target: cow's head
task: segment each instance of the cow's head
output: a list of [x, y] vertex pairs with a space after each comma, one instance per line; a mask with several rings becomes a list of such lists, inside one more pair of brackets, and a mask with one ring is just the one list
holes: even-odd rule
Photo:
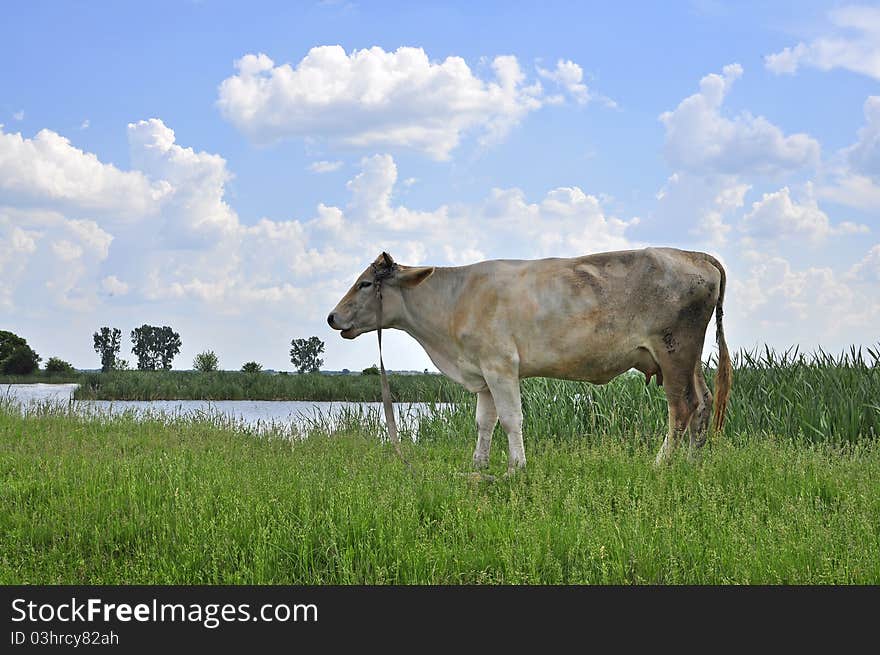
[[418, 286], [434, 272], [434, 267], [410, 267], [397, 264], [388, 253], [383, 252], [357, 279], [353, 285], [329, 315], [327, 321], [332, 328], [340, 331], [343, 338], [352, 339], [366, 332], [378, 329], [379, 296], [376, 289], [381, 287], [382, 299], [382, 328], [392, 326], [401, 315], [404, 290]]

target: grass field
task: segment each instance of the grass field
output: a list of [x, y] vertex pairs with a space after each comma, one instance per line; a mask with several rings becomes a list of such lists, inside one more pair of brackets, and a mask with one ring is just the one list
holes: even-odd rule
[[[42, 407], [25, 416], [9, 404], [0, 405], [0, 583], [295, 583], [880, 583], [880, 368], [859, 358], [771, 360], [739, 357], [726, 433], [711, 437], [700, 462], [690, 463], [682, 450], [670, 466], [657, 470], [651, 464], [662, 436], [665, 407], [661, 390], [627, 375], [602, 388], [535, 379], [524, 384], [528, 472], [490, 484], [465, 478], [474, 442], [473, 401], [468, 397], [449, 410], [437, 410], [417, 427], [404, 425], [412, 476], [377, 437], [382, 425], [377, 415], [352, 410], [331, 437], [319, 421], [293, 441], [213, 420], [137, 421], [130, 417], [84, 420], [68, 409]], [[506, 441], [499, 429], [492, 453], [491, 472], [502, 473], [506, 466]]]

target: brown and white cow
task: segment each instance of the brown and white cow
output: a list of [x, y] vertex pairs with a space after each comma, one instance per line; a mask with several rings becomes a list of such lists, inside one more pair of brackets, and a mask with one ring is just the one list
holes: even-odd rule
[[440, 371], [477, 395], [476, 421], [479, 434], [473, 458], [475, 467], [487, 466], [493, 429], [499, 417], [508, 439], [510, 473], [525, 464], [519, 379], [540, 376], [603, 384], [633, 367], [664, 386], [668, 403], [669, 431], [657, 456], [657, 464], [667, 460], [686, 430], [690, 433], [691, 452], [704, 444], [714, 401], [702, 373], [701, 356], [707, 326], [714, 310], [719, 358], [716, 392], [715, 428], [722, 427], [731, 381], [731, 367], [722, 324], [722, 306], [727, 275], [719, 262], [709, 254], [666, 248], [648, 248], [575, 257], [534, 260], [493, 260], [460, 267], [413, 267], [400, 265], [384, 252], [363, 272], [328, 317], [328, 323], [347, 340], [377, 329], [380, 301], [375, 285], [382, 284], [382, 328], [402, 329], [419, 342]]

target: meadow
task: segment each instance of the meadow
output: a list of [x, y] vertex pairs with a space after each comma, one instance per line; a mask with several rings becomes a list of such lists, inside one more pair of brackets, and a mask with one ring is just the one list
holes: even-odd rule
[[[69, 407], [42, 405], [24, 415], [8, 402], [0, 404], [0, 583], [316, 584], [601, 583], [761, 583], [880, 583], [880, 367], [875, 355], [853, 352], [844, 355], [738, 354], [725, 433], [712, 435], [699, 460], [691, 462], [682, 448], [668, 467], [651, 466], [665, 428], [663, 390], [629, 374], [601, 387], [542, 379], [523, 382], [528, 471], [489, 484], [466, 476], [475, 439], [472, 398], [464, 393], [453, 407], [438, 407], [417, 425], [402, 425], [411, 474], [382, 440], [379, 413], [352, 409], [333, 431], [318, 418], [294, 439], [256, 432], [217, 417], [139, 421], [129, 416], [83, 419]], [[506, 467], [506, 438], [497, 428], [489, 471], [499, 475]]]

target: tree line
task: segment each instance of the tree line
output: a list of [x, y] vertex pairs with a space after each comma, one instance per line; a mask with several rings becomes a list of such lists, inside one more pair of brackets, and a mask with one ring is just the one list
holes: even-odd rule
[[[167, 326], [158, 327], [145, 324], [131, 332], [132, 352], [137, 358], [137, 369], [142, 370], [169, 370], [182, 345], [180, 335]], [[290, 360], [299, 373], [318, 372], [324, 360], [319, 357], [324, 351], [325, 345], [318, 337], [313, 336], [306, 339], [295, 339], [291, 340]], [[102, 371], [121, 370], [129, 368], [128, 362], [117, 358], [121, 345], [121, 332], [118, 328], [102, 327], [93, 336], [95, 351], [101, 355]], [[210, 372], [219, 370], [219, 358], [213, 350], [207, 350], [197, 354], [193, 361], [193, 369], [200, 372]], [[256, 373], [262, 371], [262, 365], [254, 360], [246, 363], [241, 367], [241, 372]]]
[[[169, 326], [154, 326], [145, 324], [131, 331], [130, 338], [138, 370], [170, 370], [174, 359], [179, 354], [182, 344], [181, 336]], [[25, 339], [11, 332], [0, 330], [0, 373], [8, 375], [29, 375], [38, 371], [41, 358], [27, 343]], [[103, 326], [93, 333], [93, 348], [100, 357], [102, 372], [125, 370], [132, 368], [128, 361], [119, 357], [122, 344], [122, 331], [117, 328]], [[324, 360], [319, 356], [324, 352], [325, 344], [317, 336], [306, 338], [296, 338], [290, 341], [290, 360], [299, 373], [318, 372]], [[197, 355], [193, 362], [193, 369], [202, 372], [219, 371], [219, 358], [211, 349]], [[46, 363], [45, 369], [46, 373], [75, 373], [74, 367], [67, 362], [52, 356]], [[248, 373], [262, 372], [262, 364], [250, 360], [241, 367], [241, 371]]]

